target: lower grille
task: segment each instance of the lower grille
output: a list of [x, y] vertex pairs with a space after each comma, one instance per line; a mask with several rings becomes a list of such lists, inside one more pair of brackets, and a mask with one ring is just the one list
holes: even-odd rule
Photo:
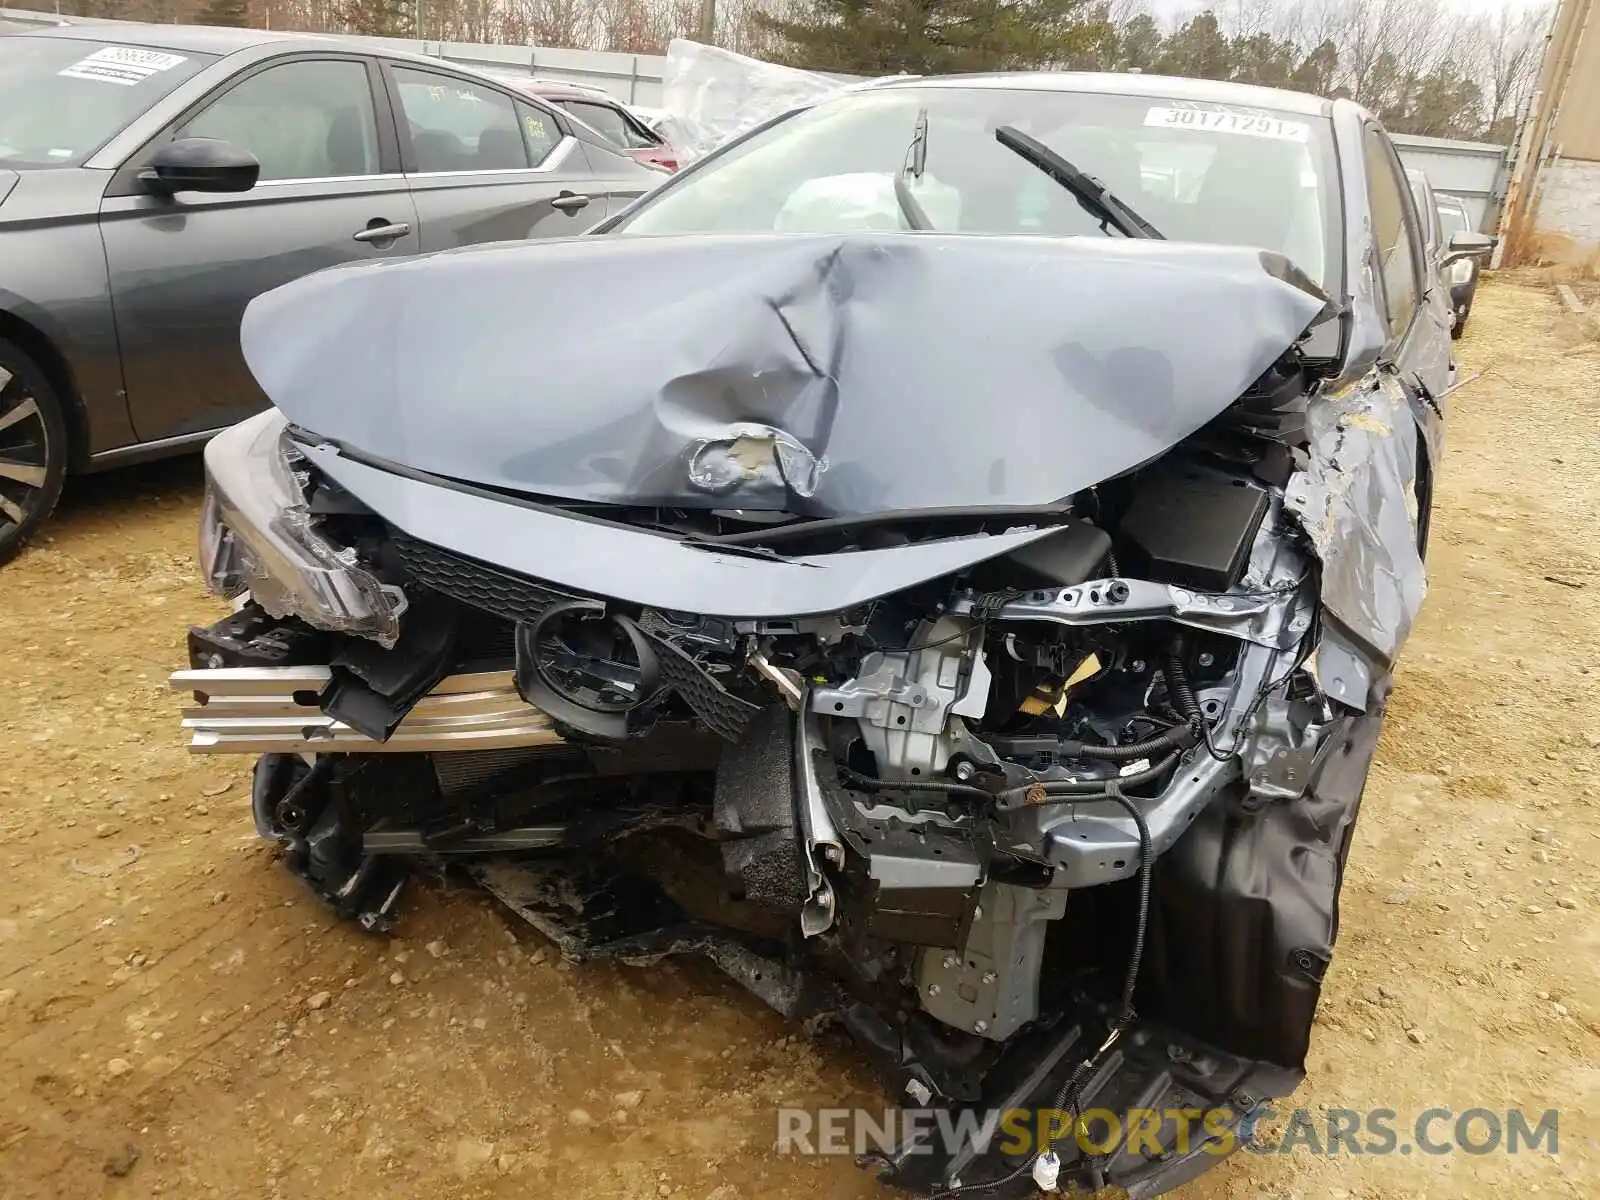
[[502, 774], [549, 755], [563, 753], [566, 748], [558, 744], [550, 747], [524, 747], [499, 750], [486, 750], [434, 755], [432, 761], [440, 787], [448, 795], [470, 790]]
[[[422, 585], [499, 620], [515, 624], [534, 621], [550, 605], [576, 597], [473, 558], [416, 539], [391, 526], [391, 544], [409, 576]], [[725, 739], [736, 742], [760, 707], [733, 695], [674, 642], [652, 630], [647, 630], [660, 659], [663, 680], [687, 703], [705, 724]], [[493, 636], [509, 632], [504, 625], [494, 625], [488, 632]]]
[[391, 543], [406, 571], [414, 580], [461, 603], [493, 614], [511, 622], [534, 619], [550, 604], [572, 597], [489, 564], [410, 537], [391, 528]]

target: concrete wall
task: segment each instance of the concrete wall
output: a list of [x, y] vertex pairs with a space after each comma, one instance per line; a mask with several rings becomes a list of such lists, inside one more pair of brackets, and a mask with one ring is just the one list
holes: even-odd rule
[[1589, 259], [1600, 245], [1600, 67], [1600, 0], [1560, 0], [1546, 47], [1529, 116], [1519, 136], [1516, 167], [1510, 183], [1501, 247], [1494, 265], [1540, 260], [1560, 262]]
[[1537, 227], [1542, 235], [1554, 234], [1571, 240], [1577, 249], [1588, 251], [1600, 244], [1600, 162], [1559, 159], [1540, 172]]
[[1564, 84], [1557, 92], [1550, 137], [1562, 160], [1574, 159], [1595, 162], [1600, 161], [1600, 13], [1594, 0], [1567, 4], [1572, 20], [1570, 63]]

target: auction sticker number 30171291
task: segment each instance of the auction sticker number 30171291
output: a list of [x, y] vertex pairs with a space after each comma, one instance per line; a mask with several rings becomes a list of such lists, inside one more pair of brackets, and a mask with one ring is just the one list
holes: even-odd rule
[[1310, 127], [1307, 123], [1275, 117], [1215, 108], [1185, 107], [1158, 107], [1149, 108], [1144, 119], [1144, 126], [1231, 134], [1302, 143], [1309, 142]]

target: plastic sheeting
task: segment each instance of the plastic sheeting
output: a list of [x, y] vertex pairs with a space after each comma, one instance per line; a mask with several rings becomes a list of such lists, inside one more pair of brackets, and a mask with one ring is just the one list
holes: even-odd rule
[[837, 79], [808, 71], [771, 64], [726, 50], [682, 39], [673, 39], [668, 45], [663, 83], [663, 108], [669, 120], [670, 136], [682, 164], [701, 157], [735, 136], [790, 109], [808, 104], [848, 86]]
[[1426, 590], [1426, 575], [1419, 551], [1415, 507], [1417, 426], [1404, 390], [1393, 375], [1376, 375], [1308, 408], [1309, 462], [1289, 480], [1285, 506], [1298, 517], [1322, 563], [1321, 594], [1325, 610], [1324, 635], [1315, 663], [1319, 682], [1326, 694], [1357, 709], [1368, 708], [1373, 682], [1385, 678], [1420, 609]]

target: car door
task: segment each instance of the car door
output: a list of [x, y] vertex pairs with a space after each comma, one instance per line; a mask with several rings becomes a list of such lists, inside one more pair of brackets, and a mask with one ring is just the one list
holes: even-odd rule
[[[247, 303], [259, 294], [316, 270], [351, 260], [395, 256], [418, 250], [417, 219], [399, 162], [398, 149], [376, 62], [357, 54], [320, 53], [275, 57], [245, 69], [193, 106], [126, 162], [107, 190], [100, 217], [130, 416], [142, 442], [231, 425], [266, 405], [239, 352], [239, 324]], [[151, 194], [138, 176], [159, 147], [178, 137], [221, 138], [249, 152], [262, 164], [255, 187], [237, 194], [182, 192], [173, 197]]]
[[404, 168], [418, 214], [423, 249], [430, 251], [491, 241], [574, 235], [583, 232], [606, 215], [604, 192], [595, 192], [593, 173], [581, 146], [553, 111], [533, 101], [454, 73], [390, 61], [385, 66]]
[[1426, 259], [1425, 237], [1404, 171], [1389, 139], [1380, 127], [1371, 123], [1364, 130], [1364, 158], [1377, 290], [1388, 324], [1389, 338], [1385, 355], [1405, 393], [1420, 436], [1416, 445], [1410, 502], [1414, 500], [1413, 517], [1419, 550], [1426, 551], [1432, 499], [1432, 483], [1442, 449], [1444, 397], [1451, 381], [1452, 369], [1448, 326], [1441, 327], [1430, 311], [1429, 278], [1438, 274]]
[[1421, 264], [1424, 280], [1425, 316], [1439, 329], [1445, 342], [1448, 359], [1448, 335], [1453, 320], [1452, 308], [1439, 262], [1444, 253], [1444, 240], [1434, 193], [1425, 175], [1419, 171], [1407, 171], [1410, 197], [1423, 247]]

